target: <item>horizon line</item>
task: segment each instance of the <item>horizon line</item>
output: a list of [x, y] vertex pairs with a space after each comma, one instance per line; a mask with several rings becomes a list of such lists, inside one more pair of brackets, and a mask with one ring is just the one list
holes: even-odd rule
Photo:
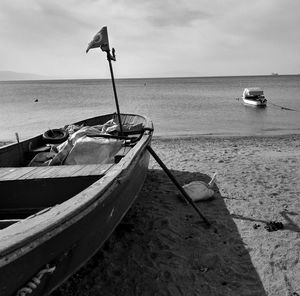
[[[194, 76], [168, 76], [146, 77], [115, 77], [115, 80], [136, 79], [182, 79], [187, 78], [185, 79], [192, 78], [217, 78], [244, 77], [266, 77], [270, 76], [274, 77], [283, 76], [299, 76], [300, 74], [300, 73], [294, 74], [290, 74], [292, 73], [286, 74], [272, 73], [270, 74], [253, 74], [231, 75], [222, 75]], [[8, 82], [29, 81], [49, 81], [60, 80], [58, 81], [65, 80], [111, 80], [111, 78], [110, 77], [106, 78], [66, 78], [64, 77], [60, 78], [56, 78], [52, 77], [54, 78], [38, 79], [40, 78], [34, 79], [8, 79], [0, 80], [0, 82]], [[40, 75], [38, 74], [33, 74], [36, 75]]]

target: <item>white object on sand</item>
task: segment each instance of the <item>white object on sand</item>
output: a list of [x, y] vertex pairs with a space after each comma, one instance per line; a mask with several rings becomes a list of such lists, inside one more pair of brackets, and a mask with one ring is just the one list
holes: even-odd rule
[[198, 201], [210, 199], [214, 194], [214, 190], [212, 188], [214, 184], [216, 177], [216, 173], [215, 173], [212, 178], [210, 182], [208, 184], [202, 181], [193, 181], [183, 186], [184, 189], [193, 201]]

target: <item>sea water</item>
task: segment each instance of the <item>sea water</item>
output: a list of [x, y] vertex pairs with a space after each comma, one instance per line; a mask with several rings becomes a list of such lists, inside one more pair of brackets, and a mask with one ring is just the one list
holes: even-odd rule
[[[116, 85], [120, 108], [121, 112], [135, 113], [148, 116], [152, 119], [155, 129], [155, 135], [160, 136], [226, 135], [257, 135], [300, 134], [300, 75], [283, 75], [271, 76], [208, 77], [190, 78], [151, 78], [129, 79], [116, 79]], [[41, 81], [18, 81], [0, 82], [0, 141], [15, 140], [15, 133], [18, 132], [20, 138], [24, 139], [42, 133], [50, 128], [57, 128], [90, 117], [115, 112], [115, 103], [111, 80], [63, 80]], [[261, 87], [264, 91], [269, 105], [265, 108], [259, 108], [242, 105], [241, 95], [245, 87]]]

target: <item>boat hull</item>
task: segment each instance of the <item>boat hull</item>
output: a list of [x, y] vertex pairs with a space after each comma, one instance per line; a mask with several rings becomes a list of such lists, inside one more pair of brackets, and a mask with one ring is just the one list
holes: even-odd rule
[[[46, 266], [56, 268], [52, 273], [45, 273], [40, 282], [30, 295], [48, 295], [84, 264], [90, 258], [94, 255], [108, 238], [124, 216], [138, 195], [146, 176], [150, 156], [146, 148], [151, 143], [151, 135], [144, 135], [141, 139], [123, 159], [102, 178], [63, 204], [58, 206], [27, 220], [24, 227], [28, 229], [28, 235], [25, 234], [14, 242], [9, 237], [9, 229], [3, 230], [4, 238], [13, 245], [7, 248], [0, 249], [0, 295], [14, 295], [43, 270]], [[35, 225], [40, 223], [41, 231], [30, 230], [30, 224]], [[12, 225], [11, 230], [22, 230], [19, 225]], [[46, 225], [44, 229], [42, 224]]]
[[242, 98], [244, 105], [259, 107], [266, 107], [267, 104], [266, 101], [255, 100], [244, 98]]

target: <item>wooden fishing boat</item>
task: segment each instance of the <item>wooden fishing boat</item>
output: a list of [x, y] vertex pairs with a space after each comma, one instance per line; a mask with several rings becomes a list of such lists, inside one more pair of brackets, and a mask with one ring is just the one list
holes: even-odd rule
[[149, 154], [147, 147], [151, 141], [153, 126], [151, 121], [142, 116], [129, 114], [109, 114], [85, 120], [75, 124], [87, 126], [102, 125], [112, 119], [116, 121], [121, 118], [122, 125], [128, 127], [122, 133], [106, 134], [102, 136], [96, 135], [95, 140], [102, 137], [122, 141], [121, 149], [114, 154], [113, 161], [104, 163], [43, 166], [27, 166], [35, 154], [46, 151], [45, 139], [42, 135], [0, 148], [0, 237], [0, 295], [48, 295], [88, 260], [104, 243], [121, 220], [137, 196], [145, 179], [149, 161]]
[[242, 99], [244, 104], [247, 105], [258, 107], [266, 107], [267, 103], [267, 99], [265, 98], [263, 90], [257, 87], [253, 87], [251, 88], [245, 88], [243, 92]]

